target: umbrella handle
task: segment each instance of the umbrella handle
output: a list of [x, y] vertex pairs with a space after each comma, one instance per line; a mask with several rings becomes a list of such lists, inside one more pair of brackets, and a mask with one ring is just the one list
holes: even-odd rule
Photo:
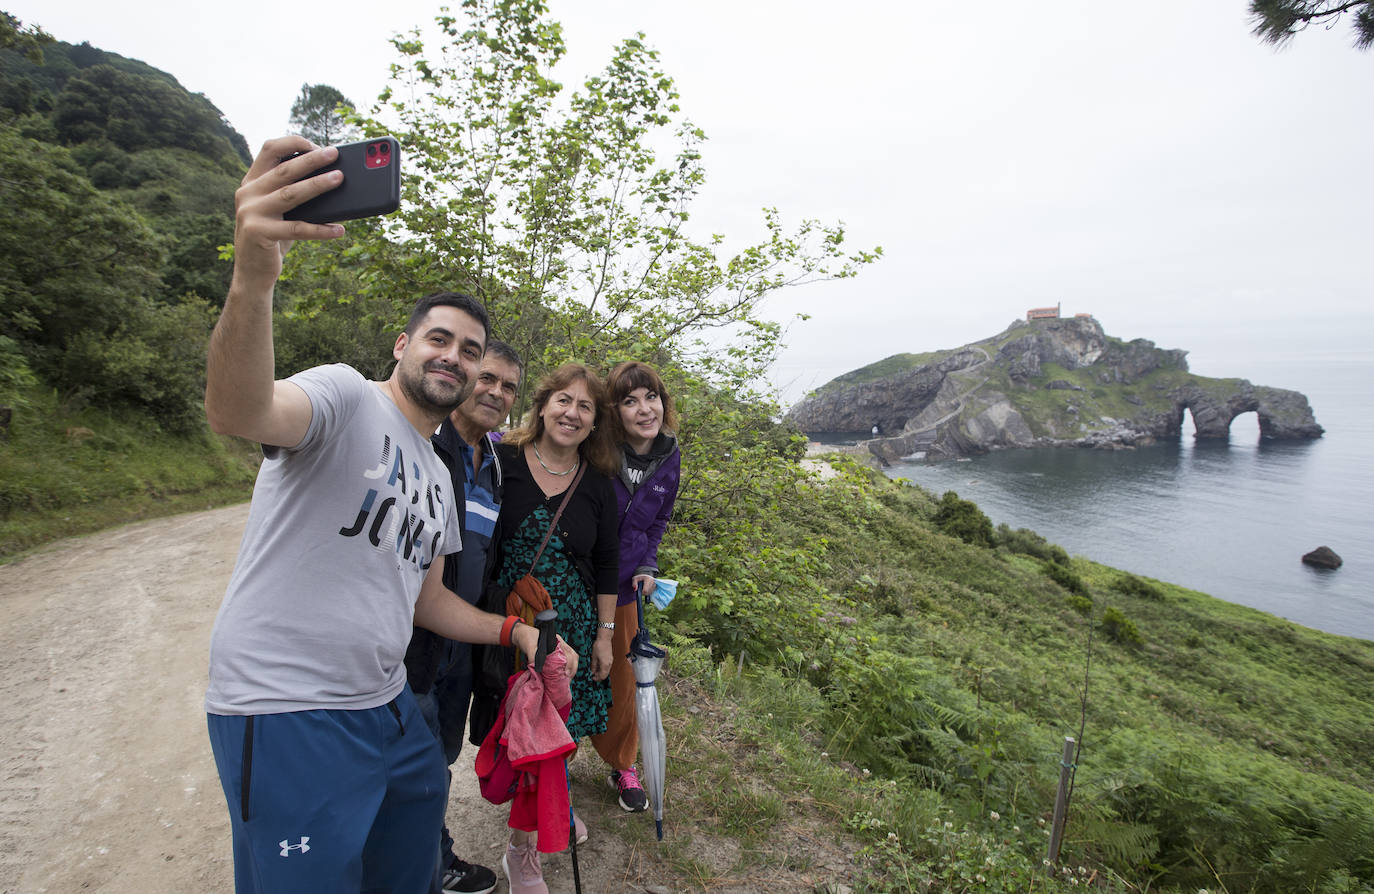
[[636, 591], [637, 619], [639, 632], [637, 636], [647, 640], [648, 634], [645, 623], [644, 614], [643, 584], [640, 582], [636, 584]]
[[535, 672], [542, 672], [545, 660], [556, 646], [556, 635], [558, 612], [551, 608], [539, 612], [534, 618], [536, 630], [538, 631], [538, 644], [534, 661]]

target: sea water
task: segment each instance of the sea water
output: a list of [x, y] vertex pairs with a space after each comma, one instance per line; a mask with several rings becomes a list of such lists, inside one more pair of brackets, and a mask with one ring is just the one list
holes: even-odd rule
[[[1255, 384], [1296, 389], [1306, 394], [1326, 435], [1312, 442], [1261, 442], [1254, 412], [1236, 417], [1226, 442], [1194, 441], [1189, 417], [1182, 438], [1132, 450], [1046, 449], [1000, 451], [966, 460], [896, 463], [887, 470], [890, 477], [907, 479], [939, 495], [949, 489], [977, 503], [994, 522], [1032, 529], [1072, 553], [1132, 572], [1181, 585], [1333, 633], [1374, 640], [1374, 417], [1374, 360], [1301, 357], [1252, 365], [1244, 372]], [[1325, 544], [1345, 560], [1338, 570], [1320, 570], [1302, 564], [1301, 555]]]

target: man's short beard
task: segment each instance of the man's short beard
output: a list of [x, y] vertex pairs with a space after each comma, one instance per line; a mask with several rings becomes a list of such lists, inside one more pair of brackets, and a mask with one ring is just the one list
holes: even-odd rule
[[[446, 416], [467, 399], [476, 384], [465, 376], [454, 397], [449, 398], [440, 385], [428, 379], [427, 370], [422, 368], [419, 377], [412, 377], [406, 374], [404, 369], [398, 378], [401, 389], [409, 401], [420, 409], [441, 416]], [[455, 375], [463, 376], [461, 369], [451, 368]]]

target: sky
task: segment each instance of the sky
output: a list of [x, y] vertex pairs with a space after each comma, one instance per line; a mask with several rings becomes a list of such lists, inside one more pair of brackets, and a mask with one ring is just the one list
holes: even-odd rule
[[[762, 208], [777, 207], [786, 221], [843, 222], [853, 248], [883, 247], [885, 257], [855, 278], [789, 289], [768, 299], [764, 313], [788, 324], [787, 346], [772, 377], [786, 403], [838, 375], [896, 353], [948, 349], [998, 333], [1032, 307], [1060, 304], [1065, 314], [1091, 312], [1110, 335], [1188, 350], [1195, 373], [1248, 377], [1274, 359], [1374, 358], [1374, 175], [1374, 53], [1353, 50], [1349, 25], [1310, 29], [1279, 50], [1251, 35], [1246, 0], [1158, 0], [1151, 2], [985, 0], [977, 3], [775, 0], [549, 0], [570, 49], [559, 75], [570, 86], [600, 69], [619, 40], [641, 30], [678, 86], [684, 111], [709, 137], [703, 151], [708, 183], [692, 213], [700, 236], [723, 232], [735, 246], [763, 237]], [[70, 43], [85, 42], [162, 68], [213, 102], [253, 148], [286, 131], [290, 105], [304, 83], [330, 83], [363, 107], [386, 85], [392, 34], [431, 24], [440, 5], [414, 0], [275, 4], [268, 14], [176, 0], [0, 0], [0, 7]]]

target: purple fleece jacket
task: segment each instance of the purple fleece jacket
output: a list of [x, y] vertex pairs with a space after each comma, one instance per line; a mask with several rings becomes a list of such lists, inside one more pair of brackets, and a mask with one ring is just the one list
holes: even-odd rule
[[680, 453], [675, 439], [669, 434], [671, 448], [652, 464], [643, 482], [632, 495], [624, 480], [625, 462], [622, 454], [622, 473], [614, 479], [619, 511], [620, 548], [618, 605], [633, 604], [637, 598], [631, 581], [636, 573], [656, 573], [658, 547], [674, 506], [680, 479]]

